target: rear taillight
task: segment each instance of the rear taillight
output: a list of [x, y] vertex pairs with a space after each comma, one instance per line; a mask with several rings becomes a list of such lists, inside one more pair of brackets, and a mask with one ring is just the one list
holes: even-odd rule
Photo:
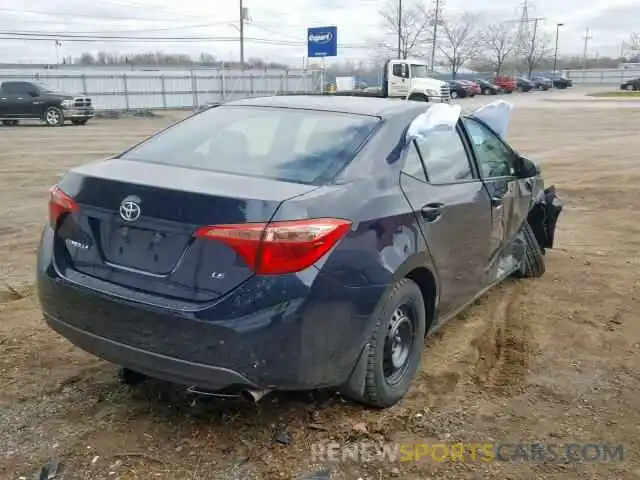
[[56, 186], [54, 186], [49, 191], [49, 225], [55, 230], [57, 227], [60, 217], [67, 213], [78, 211], [79, 208], [74, 199], [65, 193]]
[[341, 219], [324, 218], [318, 219], [264, 223], [252, 223], [232, 225], [204, 226], [195, 231], [195, 237], [217, 240], [233, 248], [257, 274], [282, 274], [298, 272], [311, 266], [326, 254], [349, 230], [351, 222]]

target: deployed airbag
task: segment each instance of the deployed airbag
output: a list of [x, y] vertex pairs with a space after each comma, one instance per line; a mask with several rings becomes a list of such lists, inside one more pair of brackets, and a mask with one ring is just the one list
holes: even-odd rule
[[473, 112], [470, 116], [479, 120], [485, 124], [490, 128], [498, 135], [505, 138], [510, 120], [513, 104], [510, 103], [503, 100], [497, 100], [495, 101], [484, 105]]
[[406, 136], [408, 141], [420, 138], [425, 138], [429, 131], [436, 129], [454, 129], [459, 119], [461, 113], [461, 109], [460, 105], [456, 105], [441, 103], [432, 106], [425, 112], [417, 116], [408, 127]]

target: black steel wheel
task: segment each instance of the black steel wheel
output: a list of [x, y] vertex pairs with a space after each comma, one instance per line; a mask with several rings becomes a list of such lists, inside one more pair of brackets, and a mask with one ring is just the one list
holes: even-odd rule
[[414, 281], [405, 278], [397, 282], [393, 287], [380, 301], [372, 319], [374, 327], [368, 342], [349, 382], [343, 389], [343, 393], [353, 399], [367, 406], [377, 408], [386, 408], [395, 404], [403, 398], [409, 389], [420, 363], [427, 325], [425, 303], [420, 289]]

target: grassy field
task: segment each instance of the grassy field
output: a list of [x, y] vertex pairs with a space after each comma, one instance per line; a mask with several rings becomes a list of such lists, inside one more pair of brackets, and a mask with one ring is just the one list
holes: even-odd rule
[[640, 98], [640, 91], [628, 91], [620, 90], [619, 91], [599, 92], [587, 95], [591, 97], [606, 98]]

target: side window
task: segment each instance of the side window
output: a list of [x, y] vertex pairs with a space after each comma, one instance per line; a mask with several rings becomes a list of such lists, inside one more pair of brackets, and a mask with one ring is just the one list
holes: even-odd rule
[[392, 69], [392, 74], [397, 77], [402, 77], [402, 64], [393, 64]]
[[453, 183], [472, 180], [473, 176], [468, 156], [461, 138], [457, 130], [445, 129], [447, 130], [436, 130], [429, 133], [425, 138], [417, 140], [417, 144], [424, 163], [429, 182], [434, 184], [443, 183]]
[[16, 82], [7, 82], [2, 85], [2, 89], [3, 93], [10, 94], [17, 94], [22, 92], [21, 88], [20, 87], [20, 83]]
[[411, 145], [410, 145], [408, 150], [404, 168], [403, 167], [403, 172], [411, 176], [424, 182], [428, 181], [427, 180], [423, 166], [422, 161], [416, 147], [415, 141], [412, 141]]
[[466, 128], [477, 157], [482, 178], [493, 178], [513, 176], [514, 174], [513, 167], [511, 163], [512, 153], [494, 133], [482, 124], [472, 119], [464, 118], [463, 123]]

